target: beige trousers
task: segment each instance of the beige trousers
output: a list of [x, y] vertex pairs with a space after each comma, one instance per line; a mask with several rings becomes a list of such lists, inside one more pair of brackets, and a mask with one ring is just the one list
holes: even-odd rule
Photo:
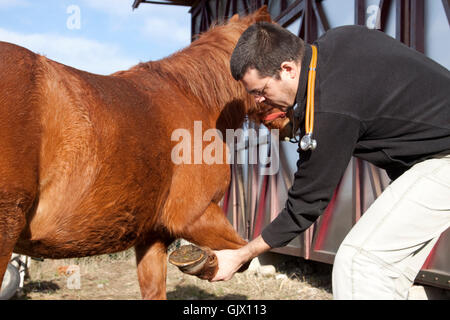
[[371, 206], [351, 230], [342, 243], [336, 255], [332, 274], [333, 290], [334, 299], [407, 299], [409, 290], [414, 280], [441, 233], [450, 227], [450, 155], [442, 155], [415, 165], [392, 183]]

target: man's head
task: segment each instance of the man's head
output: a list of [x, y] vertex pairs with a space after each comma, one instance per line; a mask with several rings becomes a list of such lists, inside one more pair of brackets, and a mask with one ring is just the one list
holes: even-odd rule
[[230, 64], [233, 77], [237, 80], [242, 81], [248, 92], [254, 95], [257, 102], [265, 102], [270, 105], [285, 108], [294, 104], [299, 81], [301, 63], [304, 53], [304, 45], [302, 40], [287, 30], [275, 24], [264, 22], [259, 22], [250, 26], [241, 36], [232, 54]]

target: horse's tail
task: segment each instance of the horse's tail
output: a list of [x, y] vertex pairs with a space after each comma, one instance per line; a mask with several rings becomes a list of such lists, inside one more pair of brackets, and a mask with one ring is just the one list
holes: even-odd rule
[[[4, 180], [8, 180], [4, 173], [1, 166], [11, 165], [11, 162], [16, 162], [20, 158], [32, 158], [34, 163], [38, 160], [39, 134], [40, 123], [39, 118], [37, 87], [37, 69], [39, 56], [24, 48], [16, 45], [4, 42], [0, 42], [0, 156], [0, 175]], [[0, 185], [0, 189], [4, 186]]]
[[39, 56], [25, 48], [12, 44], [0, 41], [0, 119], [1, 123], [0, 127], [13, 127], [17, 131], [21, 131], [21, 127], [31, 131], [30, 124], [35, 125], [38, 117], [37, 110], [37, 94], [38, 88], [37, 84], [38, 72]]
[[[30, 208], [37, 192], [40, 137], [39, 133], [40, 127], [38, 107], [36, 100], [36, 68], [39, 56], [26, 49], [6, 42], [0, 42], [0, 177], [0, 210], [13, 201], [15, 207], [19, 207], [25, 211]], [[1, 216], [5, 213], [0, 212], [0, 226], [1, 224]]]
[[38, 61], [38, 55], [22, 47], [9, 43], [0, 41], [0, 115], [1, 127], [17, 125], [16, 130], [24, 126], [26, 118], [25, 113], [31, 111], [33, 95], [36, 91], [36, 73]]

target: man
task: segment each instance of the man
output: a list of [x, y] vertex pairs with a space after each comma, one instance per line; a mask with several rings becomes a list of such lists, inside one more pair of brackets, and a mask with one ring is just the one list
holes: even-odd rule
[[[284, 246], [306, 229], [323, 213], [352, 155], [368, 161], [386, 170], [393, 182], [364, 214], [343, 241], [335, 258], [333, 272], [333, 294], [335, 299], [406, 299], [411, 285], [440, 234], [450, 226], [450, 74], [448, 70], [412, 49], [407, 47], [379, 31], [357, 26], [346, 26], [330, 30], [314, 43], [318, 52], [314, 95], [315, 101], [313, 138], [317, 141], [317, 148], [304, 151], [299, 147], [298, 168], [284, 208], [274, 221], [263, 230], [262, 234], [241, 249], [216, 251], [220, 268], [212, 281], [227, 280], [247, 261], [272, 248]], [[231, 57], [231, 70], [234, 78], [242, 82], [249, 93], [255, 95], [255, 100], [285, 110], [296, 103], [295, 115], [304, 123], [309, 69], [313, 48], [285, 29], [271, 23], [258, 23], [251, 26], [242, 34]]]

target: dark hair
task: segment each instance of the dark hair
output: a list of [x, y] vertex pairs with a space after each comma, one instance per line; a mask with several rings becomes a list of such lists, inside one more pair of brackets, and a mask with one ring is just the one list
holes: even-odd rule
[[239, 39], [231, 57], [230, 64], [232, 76], [237, 80], [241, 80], [249, 68], [255, 68], [262, 77], [267, 76], [279, 76], [280, 67], [283, 61], [301, 61], [304, 54], [304, 45], [303, 40], [296, 36], [294, 34], [278, 25], [266, 22], [257, 22], [246, 29]]

